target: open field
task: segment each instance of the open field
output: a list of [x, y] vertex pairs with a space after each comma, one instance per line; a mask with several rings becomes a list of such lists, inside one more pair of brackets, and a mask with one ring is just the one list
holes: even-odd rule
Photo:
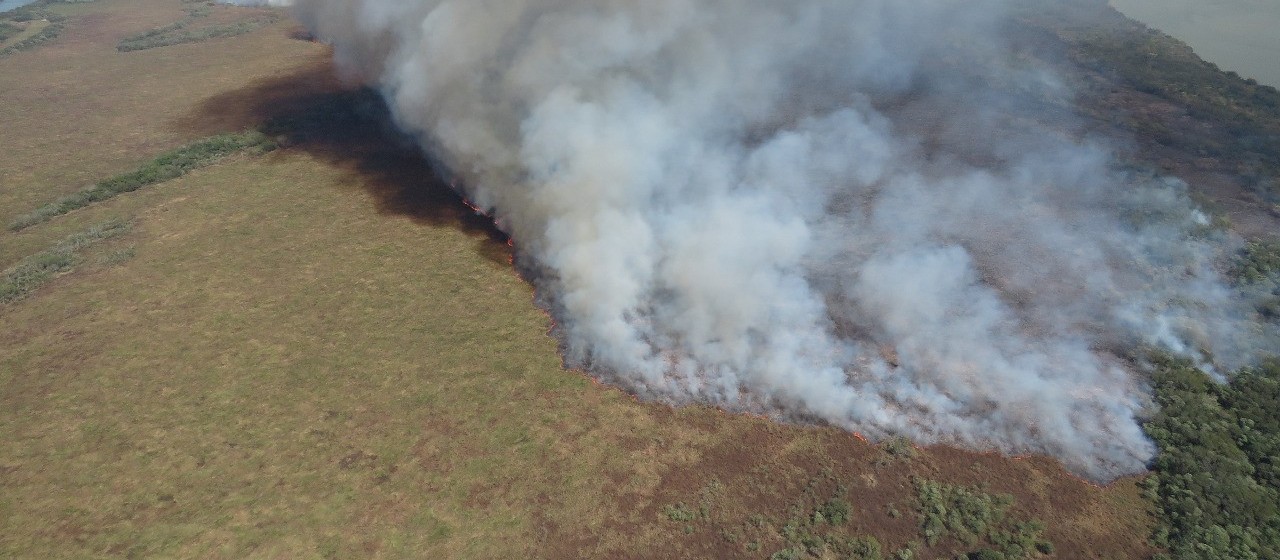
[[[432, 177], [425, 161], [397, 139], [376, 99], [336, 79], [325, 46], [297, 39], [287, 19], [243, 36], [118, 53], [120, 39], [185, 17], [179, 0], [103, 0], [52, 8], [69, 16], [61, 38], [0, 60], [0, 125], [9, 133], [0, 156], [0, 215], [6, 221], [200, 138], [264, 126], [284, 140], [282, 149], [266, 154], [237, 154], [169, 181], [111, 198], [16, 232], [0, 230], [0, 268], [6, 268], [94, 224], [113, 219], [133, 221], [132, 231], [84, 250], [83, 263], [14, 304], [0, 304], [0, 522], [0, 558], [572, 558], [765, 557], [787, 546], [780, 526], [813, 488], [817, 495], [844, 485], [852, 515], [842, 532], [876, 537], [887, 553], [923, 540], [914, 502], [919, 479], [979, 487], [1014, 496], [1013, 515], [1041, 521], [1058, 558], [1146, 558], [1152, 520], [1134, 478], [1100, 488], [1073, 478], [1048, 458], [1013, 459], [942, 448], [895, 454], [835, 429], [791, 426], [706, 408], [641, 403], [561, 366], [547, 317], [532, 304], [532, 288], [513, 271], [506, 238]], [[945, 558], [970, 549], [945, 539], [916, 557]], [[671, 506], [706, 507], [687, 522], [673, 519]]]

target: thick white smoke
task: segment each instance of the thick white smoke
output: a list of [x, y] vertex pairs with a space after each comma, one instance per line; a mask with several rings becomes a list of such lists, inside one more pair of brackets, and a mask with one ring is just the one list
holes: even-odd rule
[[1006, 6], [995, 0], [643, 0], [299, 0], [294, 10], [318, 36], [333, 43], [341, 66], [380, 88], [396, 116], [515, 240], [545, 302], [559, 322], [567, 361], [646, 396], [826, 421], [876, 437], [892, 434], [1012, 453], [1049, 453], [1080, 473], [1100, 480], [1141, 469], [1154, 451], [1135, 419], [1147, 402], [1142, 384], [1117, 353], [1147, 343], [1189, 355], [1242, 356], [1238, 309], [1212, 269], [1213, 246], [1194, 233], [1204, 225], [1179, 183], [1116, 172], [1103, 145], [1071, 139], [1069, 118], [1042, 118], [1040, 107], [1061, 107], [1069, 95], [1047, 71], [1013, 55], [1000, 41]]

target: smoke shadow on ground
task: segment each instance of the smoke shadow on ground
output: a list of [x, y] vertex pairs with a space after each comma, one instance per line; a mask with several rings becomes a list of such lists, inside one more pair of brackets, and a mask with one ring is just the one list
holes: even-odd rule
[[328, 64], [314, 64], [293, 74], [274, 77], [245, 88], [218, 94], [203, 102], [196, 111], [176, 123], [184, 130], [203, 135], [242, 129], [257, 129], [277, 139], [285, 149], [302, 151], [351, 174], [351, 181], [374, 195], [379, 213], [410, 217], [415, 223], [437, 227], [455, 227], [478, 240], [475, 251], [485, 258], [505, 265], [512, 260], [507, 236], [496, 228], [491, 218], [476, 213], [457, 192], [449, 186], [413, 138], [398, 130], [382, 97], [371, 89], [341, 83]]

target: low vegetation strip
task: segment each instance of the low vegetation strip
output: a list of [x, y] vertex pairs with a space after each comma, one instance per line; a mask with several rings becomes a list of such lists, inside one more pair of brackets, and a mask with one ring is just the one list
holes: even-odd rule
[[274, 141], [256, 130], [234, 134], [224, 134], [203, 139], [161, 155], [136, 170], [109, 178], [80, 191], [40, 207], [29, 213], [18, 217], [8, 225], [12, 231], [18, 231], [72, 211], [147, 186], [175, 179], [193, 170], [209, 165], [237, 152], [248, 151], [266, 152], [275, 148]]
[[0, 275], [0, 304], [7, 304], [21, 299], [58, 274], [72, 269], [79, 260], [78, 253], [82, 248], [104, 240], [118, 236], [130, 230], [133, 225], [129, 222], [118, 220], [112, 220], [91, 227], [67, 238], [46, 250], [26, 258]]
[[51, 21], [43, 26], [40, 30], [29, 37], [16, 42], [0, 51], [0, 57], [9, 55], [18, 52], [32, 49], [59, 36], [64, 28], [63, 23]]
[[210, 25], [191, 29], [192, 18], [204, 16], [192, 16], [178, 22], [124, 38], [117, 46], [119, 52], [128, 52], [181, 44], [200, 42], [207, 40], [237, 36], [251, 32], [276, 22], [282, 17], [278, 14], [272, 13], [245, 18], [231, 23]]
[[889, 527], [888, 521], [904, 515], [891, 503], [886, 513], [888, 520], [866, 515], [865, 508], [860, 519], [848, 487], [832, 471], [826, 471], [810, 479], [782, 511], [749, 513], [728, 503], [724, 498], [739, 492], [714, 479], [689, 499], [664, 506], [658, 511], [661, 518], [677, 526], [685, 534], [714, 533], [738, 553], [775, 560], [799, 560], [807, 558], [836, 558], [854, 560], [906, 560], [922, 558], [955, 558], [959, 560], [1033, 560], [1054, 554], [1055, 546], [1043, 536], [1046, 527], [1038, 521], [1023, 518], [1013, 512], [1014, 496], [988, 493], [982, 488], [956, 485], [914, 477], [914, 507], [919, 535], [896, 549], [863, 532], [869, 527]]
[[[15, 38], [14, 42], [0, 49], [0, 57], [9, 55], [34, 48], [59, 36], [64, 31], [66, 16], [44, 9], [49, 5], [58, 3], [50, 0], [43, 0], [0, 15], [0, 43]], [[35, 30], [27, 36], [22, 38], [23, 33]]]

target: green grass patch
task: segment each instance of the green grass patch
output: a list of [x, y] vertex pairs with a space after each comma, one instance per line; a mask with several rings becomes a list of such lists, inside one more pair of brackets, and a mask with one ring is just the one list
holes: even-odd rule
[[751, 513], [742, 518], [741, 511], [722, 511], [718, 506], [726, 495], [736, 495], [722, 483], [714, 479], [700, 490], [696, 507], [680, 502], [661, 507], [661, 516], [667, 521], [681, 527], [686, 535], [707, 532], [717, 533], [725, 542], [741, 547], [744, 553], [766, 553], [771, 560], [797, 560], [803, 558], [836, 558], [858, 560], [881, 560], [885, 558], [882, 544], [875, 537], [856, 533], [849, 525], [852, 520], [852, 506], [846, 497], [848, 490], [828, 471], [810, 479], [781, 515]]
[[172, 24], [126, 37], [117, 44], [117, 51], [128, 52], [230, 37], [246, 34], [279, 21], [282, 15], [274, 13], [252, 16], [235, 22], [193, 27], [193, 23], [198, 19], [208, 15], [208, 10], [189, 9], [187, 17]]
[[101, 241], [115, 237], [129, 231], [131, 223], [119, 220], [112, 220], [94, 226], [68, 237], [47, 250], [28, 257], [3, 272], [0, 276], [0, 303], [7, 304], [21, 299], [58, 274], [68, 271], [79, 262], [78, 252], [85, 247]]
[[244, 151], [266, 152], [275, 148], [274, 142], [266, 136], [256, 131], [234, 134], [224, 134], [206, 138], [161, 155], [135, 170], [99, 182], [92, 186], [42, 206], [31, 212], [17, 217], [10, 223], [9, 228], [16, 232], [89, 205], [112, 198], [120, 194], [137, 190], [143, 187], [171, 180], [182, 176], [193, 170], [209, 165], [233, 154]]

